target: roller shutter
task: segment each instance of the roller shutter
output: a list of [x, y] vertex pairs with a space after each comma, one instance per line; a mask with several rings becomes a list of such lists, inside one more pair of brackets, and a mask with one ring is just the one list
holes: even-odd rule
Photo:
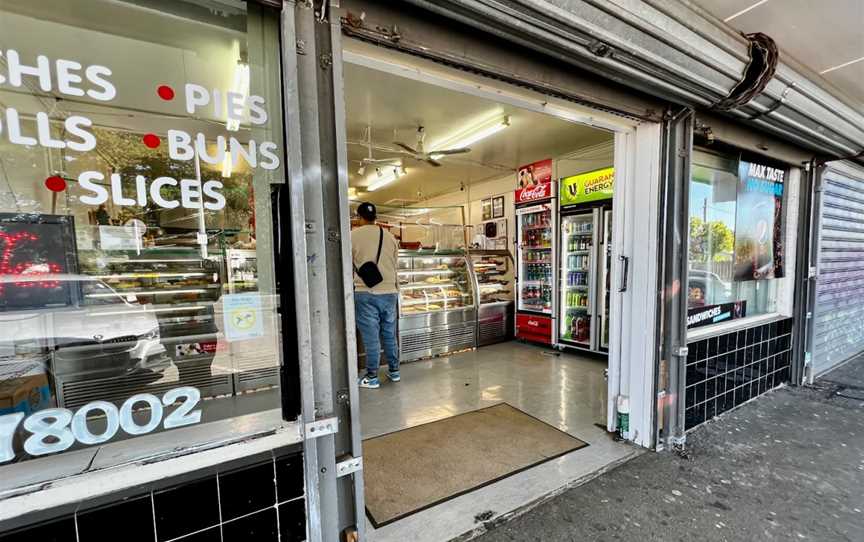
[[864, 351], [864, 171], [844, 163], [830, 163], [822, 175], [818, 221], [818, 259], [812, 352], [813, 376], [819, 376], [839, 364]]

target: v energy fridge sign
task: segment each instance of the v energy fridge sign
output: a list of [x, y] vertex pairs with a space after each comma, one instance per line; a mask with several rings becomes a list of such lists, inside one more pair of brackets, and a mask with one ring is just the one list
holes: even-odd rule
[[610, 167], [561, 179], [560, 184], [560, 202], [561, 206], [612, 199], [614, 189], [614, 168]]

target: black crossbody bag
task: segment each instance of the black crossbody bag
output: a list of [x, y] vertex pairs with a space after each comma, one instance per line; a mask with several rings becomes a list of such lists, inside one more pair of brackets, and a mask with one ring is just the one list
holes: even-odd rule
[[383, 228], [379, 227], [379, 241], [375, 262], [365, 262], [358, 268], [354, 266], [355, 271], [367, 288], [371, 288], [383, 282], [383, 277], [378, 267], [378, 262], [380, 258], [383, 240]]

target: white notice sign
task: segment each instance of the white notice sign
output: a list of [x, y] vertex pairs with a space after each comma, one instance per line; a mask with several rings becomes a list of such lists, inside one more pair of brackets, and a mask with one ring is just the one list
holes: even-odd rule
[[223, 320], [225, 337], [230, 342], [255, 338], [264, 337], [261, 301], [260, 296], [256, 293], [236, 294], [223, 295], [221, 299], [223, 304]]

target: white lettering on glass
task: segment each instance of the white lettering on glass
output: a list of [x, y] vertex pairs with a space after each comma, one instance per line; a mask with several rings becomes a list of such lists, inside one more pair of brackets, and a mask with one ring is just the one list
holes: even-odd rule
[[[70, 409], [55, 408], [39, 411], [25, 418], [25, 413], [16, 413], [0, 416], [0, 463], [15, 460], [14, 437], [23, 418], [23, 429], [31, 434], [24, 442], [24, 451], [31, 456], [39, 456], [62, 452], [70, 448], [76, 441], [85, 445], [95, 445], [104, 443], [115, 437], [121, 429], [126, 433], [133, 436], [146, 434], [156, 430], [161, 423], [166, 430], [200, 423], [203, 412], [195, 407], [200, 403], [200, 391], [193, 387], [182, 387], [167, 391], [161, 399], [151, 394], [137, 394], [127, 399], [119, 409], [112, 403], [105, 401], [96, 401], [85, 405], [73, 414]], [[142, 403], [146, 405], [139, 413], [149, 410], [149, 420], [142, 425], [135, 418], [135, 407]], [[98, 433], [88, 425], [88, 418], [92, 418], [95, 410], [96, 414]], [[174, 405], [181, 401], [168, 416], [164, 416], [165, 407]]]

